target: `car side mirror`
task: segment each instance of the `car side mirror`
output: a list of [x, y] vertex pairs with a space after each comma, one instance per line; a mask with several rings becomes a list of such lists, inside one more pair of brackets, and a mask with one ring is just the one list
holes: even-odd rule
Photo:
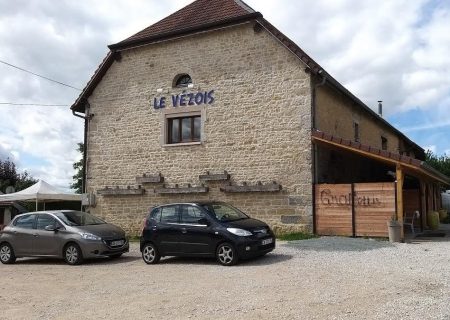
[[48, 225], [43, 228], [47, 231], [57, 231], [58, 229], [56, 226], [52, 225]]
[[205, 218], [202, 218], [198, 220], [198, 222], [200, 225], [204, 225], [209, 226], [210, 224], [209, 220]]

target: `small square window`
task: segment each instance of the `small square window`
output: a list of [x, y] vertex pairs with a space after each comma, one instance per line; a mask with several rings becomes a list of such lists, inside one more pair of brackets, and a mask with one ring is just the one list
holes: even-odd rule
[[381, 137], [381, 142], [382, 150], [387, 150], [388, 148], [388, 142], [387, 138], [386, 138], [382, 136]]
[[201, 118], [200, 114], [195, 116], [192, 116], [172, 118], [167, 118], [167, 143], [170, 144], [182, 143], [197, 142], [201, 142]]
[[359, 123], [355, 122], [353, 123], [354, 131], [354, 141], [356, 142], [360, 142], [360, 132]]
[[203, 107], [194, 106], [189, 108], [176, 108], [169, 110], [164, 110], [161, 115], [161, 119], [162, 123], [161, 130], [160, 142], [163, 147], [172, 147], [190, 145], [199, 145], [205, 141], [204, 132], [204, 127], [206, 119], [206, 112]]

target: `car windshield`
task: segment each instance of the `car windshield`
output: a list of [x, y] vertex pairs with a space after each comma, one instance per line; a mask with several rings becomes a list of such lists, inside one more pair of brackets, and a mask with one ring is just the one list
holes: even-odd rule
[[85, 212], [75, 211], [65, 211], [67, 212], [62, 212], [56, 213], [56, 216], [62, 220], [64, 224], [68, 225], [69, 226], [83, 226], [92, 225], [105, 224], [106, 222], [90, 214]]
[[244, 219], [248, 219], [249, 217], [245, 214], [239, 210], [229, 205], [221, 203], [213, 203], [209, 204], [205, 204], [201, 206], [211, 213], [217, 220], [222, 221], [232, 221]]

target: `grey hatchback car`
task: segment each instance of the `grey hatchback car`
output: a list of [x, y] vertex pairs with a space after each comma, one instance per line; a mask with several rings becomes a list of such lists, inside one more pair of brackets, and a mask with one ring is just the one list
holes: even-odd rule
[[86, 212], [63, 210], [58, 211], [45, 211], [21, 214], [15, 217], [0, 233], [0, 261], [5, 264], [15, 263], [16, 258], [25, 257], [56, 257], [63, 258], [68, 264], [73, 265], [79, 264], [86, 258], [109, 257], [116, 258], [129, 251], [129, 243], [124, 230], [117, 226], [108, 223]]

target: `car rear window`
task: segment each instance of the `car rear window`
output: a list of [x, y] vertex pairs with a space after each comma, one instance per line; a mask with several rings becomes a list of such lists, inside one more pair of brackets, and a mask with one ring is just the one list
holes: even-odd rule
[[179, 222], [178, 215], [178, 209], [177, 211], [178, 206], [169, 206], [165, 207], [162, 207], [161, 210], [161, 219], [160, 221], [164, 223], [177, 223]]
[[34, 224], [35, 216], [33, 215], [28, 215], [17, 218], [17, 219], [14, 224], [16, 227], [21, 228], [28, 229], [32, 229]]
[[156, 208], [152, 209], [149, 215], [149, 219], [152, 219], [156, 221], [160, 221], [160, 208]]

